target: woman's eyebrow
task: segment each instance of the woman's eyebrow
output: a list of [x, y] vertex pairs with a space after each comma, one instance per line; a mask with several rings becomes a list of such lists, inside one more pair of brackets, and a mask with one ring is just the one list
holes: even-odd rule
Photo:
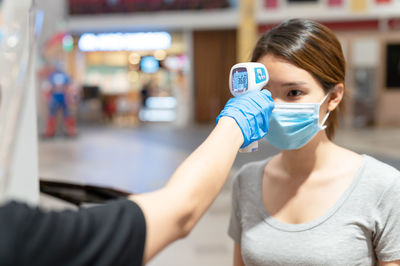
[[297, 81], [299, 82], [286, 82], [281, 84], [281, 86], [285, 87], [296, 86], [303, 85], [307, 85], [307, 83], [302, 81]]

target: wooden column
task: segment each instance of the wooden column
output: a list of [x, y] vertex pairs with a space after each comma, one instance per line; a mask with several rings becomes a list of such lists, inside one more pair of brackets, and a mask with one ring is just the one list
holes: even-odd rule
[[226, 102], [231, 96], [229, 89], [229, 72], [231, 67], [235, 64], [237, 51], [236, 48], [236, 30], [210, 30], [208, 31], [195, 31], [193, 35], [194, 48], [193, 51], [194, 66], [195, 110], [195, 118], [196, 122], [215, 123], [215, 119], [224, 106]]
[[250, 61], [252, 51], [257, 40], [257, 26], [255, 18], [255, 0], [239, 0], [239, 21], [237, 39], [237, 62], [245, 62]]

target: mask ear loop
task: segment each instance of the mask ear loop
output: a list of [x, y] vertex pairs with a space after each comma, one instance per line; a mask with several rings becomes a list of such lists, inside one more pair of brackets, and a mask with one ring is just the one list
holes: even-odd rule
[[329, 91], [321, 101], [319, 104], [320, 104], [320, 106], [324, 103], [329, 95], [330, 95], [331, 91]]
[[[319, 125], [320, 130], [323, 130], [327, 128], [327, 125], [324, 125], [329, 116], [330, 112], [331, 111], [328, 111], [323, 119], [321, 123], [321, 125]], [[332, 91], [329, 91], [320, 103], [320, 107], [323, 104], [331, 92]]]
[[320, 127], [319, 125], [320, 130], [323, 130], [327, 128], [327, 125], [324, 125], [328, 117], [329, 117], [330, 111], [328, 111], [325, 116], [321, 123]]

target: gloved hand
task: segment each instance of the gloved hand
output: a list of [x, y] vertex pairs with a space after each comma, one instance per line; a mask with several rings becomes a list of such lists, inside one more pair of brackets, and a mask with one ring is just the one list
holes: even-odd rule
[[265, 89], [260, 91], [251, 91], [238, 97], [231, 98], [227, 103], [217, 118], [217, 124], [221, 117], [226, 116], [234, 118], [241, 130], [244, 138], [244, 142], [241, 148], [248, 146], [249, 144], [262, 138], [268, 132], [270, 115], [274, 107], [274, 103], [271, 97], [271, 93]]

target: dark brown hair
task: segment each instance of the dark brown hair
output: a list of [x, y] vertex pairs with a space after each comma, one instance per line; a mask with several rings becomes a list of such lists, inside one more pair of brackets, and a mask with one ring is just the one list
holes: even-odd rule
[[[345, 62], [341, 46], [337, 38], [331, 30], [319, 23], [314, 21], [303, 19], [292, 19], [284, 22], [265, 33], [261, 37], [254, 48], [251, 61], [255, 62], [268, 53], [286, 60], [294, 65], [307, 71], [320, 83], [326, 93], [330, 91], [337, 84], [345, 82]], [[338, 108], [332, 111], [326, 123], [328, 128], [326, 130], [328, 138], [332, 140], [334, 136], [335, 130], [338, 125], [339, 111], [343, 112], [345, 103], [342, 100]]]

